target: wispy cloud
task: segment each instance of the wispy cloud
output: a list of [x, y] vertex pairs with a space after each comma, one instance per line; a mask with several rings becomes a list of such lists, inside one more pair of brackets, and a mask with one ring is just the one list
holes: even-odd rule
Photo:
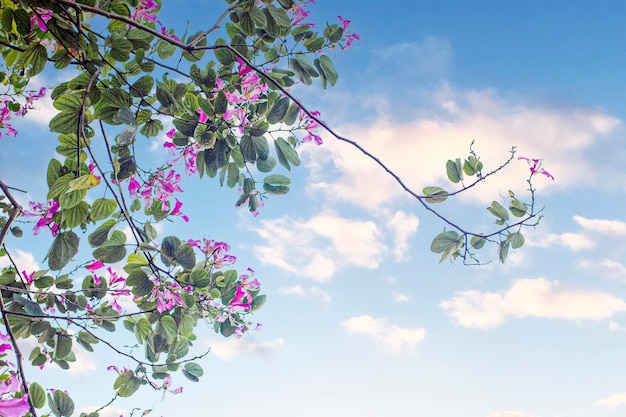
[[387, 319], [383, 318], [377, 318], [367, 315], [354, 317], [340, 323], [348, 335], [364, 334], [378, 344], [382, 346], [388, 351], [393, 353], [410, 352], [423, 340], [426, 334], [426, 330], [422, 327], [414, 328], [404, 328], [389, 323]]
[[626, 405], [626, 393], [613, 393], [607, 397], [599, 400], [594, 403], [594, 406], [604, 408], [611, 410], [617, 408], [617, 407]]
[[604, 320], [619, 312], [626, 311], [626, 301], [602, 291], [579, 289], [572, 289], [556, 281], [550, 281], [544, 278], [528, 279], [518, 279], [510, 289], [504, 292], [483, 292], [471, 290], [457, 293], [453, 298], [443, 301], [440, 305], [444, 312], [460, 325], [465, 327], [486, 329], [499, 326], [511, 318], [539, 317], [548, 318], [556, 318], [568, 320]]
[[206, 344], [211, 349], [211, 353], [221, 360], [228, 361], [232, 360], [236, 357], [242, 355], [256, 355], [266, 357], [284, 349], [285, 345], [285, 341], [281, 338], [276, 339], [272, 341], [259, 342], [243, 338], [238, 339], [234, 338], [215, 341], [207, 341]]
[[294, 286], [279, 288], [279, 293], [283, 295], [292, 296], [297, 296], [304, 297], [308, 298], [312, 300], [323, 310], [328, 310], [332, 300], [331, 296], [325, 291], [318, 287], [314, 286], [310, 287], [307, 289], [299, 285]]
[[392, 294], [392, 298], [395, 303], [408, 303], [412, 301], [412, 298], [408, 295], [403, 293], [397, 292], [393, 292]]
[[555, 246], [562, 246], [574, 251], [579, 251], [596, 247], [596, 242], [591, 239], [586, 235], [578, 233], [563, 233], [559, 234], [551, 233], [531, 233], [532, 238], [527, 239], [526, 243], [530, 246], [540, 247], [541, 248], [547, 248]]
[[[536, 184], [541, 194], [556, 188], [565, 188], [584, 184], [601, 185], [597, 175], [598, 166], [589, 156], [589, 150], [614, 132], [620, 124], [619, 119], [593, 108], [556, 108], [518, 103], [501, 98], [492, 90], [461, 90], [445, 85], [430, 94], [435, 102], [431, 103], [432, 113], [420, 112], [396, 121], [396, 115], [381, 110], [378, 119], [369, 123], [360, 122], [337, 127], [344, 135], [353, 139], [387, 164], [410, 187], [419, 193], [425, 185], [444, 185], [452, 190], [446, 176], [445, 164], [447, 160], [466, 156], [470, 142], [475, 139], [475, 148], [485, 164], [484, 173], [494, 169], [507, 158], [512, 145], [520, 145], [519, 154], [544, 159], [545, 167], [557, 178], [554, 182], [542, 177], [536, 177]], [[328, 138], [324, 147], [314, 150], [307, 150], [305, 154], [315, 153], [314, 158], [304, 158], [312, 172], [312, 187], [330, 200], [347, 201], [370, 210], [389, 206], [406, 194], [396, 182], [371, 160], [367, 160], [358, 150]], [[464, 195], [463, 200], [485, 204], [510, 188], [521, 196], [526, 188], [525, 180], [529, 174], [527, 163], [515, 160], [508, 168]], [[614, 174], [626, 182], [626, 177], [616, 164], [604, 164], [601, 169], [614, 169]]]
[[594, 233], [596, 233], [614, 237], [621, 237], [626, 236], [626, 222], [619, 220], [591, 219], [576, 215], [572, 218], [585, 230]]
[[[40, 266], [34, 257], [32, 253], [24, 251], [20, 249], [15, 250], [11, 251], [11, 255], [14, 261], [18, 268], [19, 272], [24, 271], [28, 272], [28, 273], [39, 270]], [[5, 257], [0, 257], [0, 269], [11, 265], [8, 256], [3, 256]]]
[[343, 267], [354, 266], [372, 269], [377, 268], [380, 264], [383, 254], [388, 250], [382, 239], [381, 231], [374, 222], [345, 218], [333, 212], [326, 212], [305, 220], [299, 220], [287, 217], [262, 221], [260, 227], [254, 229], [266, 242], [265, 246], [255, 246], [254, 251], [260, 261], [317, 281], [322, 282], [330, 280], [335, 272]]
[[502, 412], [498, 412], [491, 415], [490, 417], [537, 417], [531, 415], [513, 411], [504, 411]]
[[577, 262], [577, 268], [586, 269], [594, 272], [594, 275], [613, 278], [626, 278], [626, 266], [619, 262], [609, 259], [593, 260], [595, 259], [582, 259]]

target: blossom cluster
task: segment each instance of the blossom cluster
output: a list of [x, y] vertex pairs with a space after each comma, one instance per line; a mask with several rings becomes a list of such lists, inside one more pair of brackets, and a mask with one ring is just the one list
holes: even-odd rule
[[46, 204], [34, 202], [34, 201], [29, 202], [30, 210], [25, 210], [22, 214], [23, 217], [35, 217], [39, 218], [33, 229], [33, 234], [38, 235], [42, 228], [47, 227], [51, 232], [52, 236], [56, 236], [58, 233], [59, 225], [53, 221], [53, 215], [59, 211], [60, 207], [58, 202], [53, 199], [49, 199]]
[[174, 40], [179, 41], [180, 39], [175, 35], [171, 33], [165, 27], [162, 22], [157, 19], [156, 14], [159, 7], [157, 3], [153, 0], [139, 0], [138, 4], [135, 8], [133, 15], [131, 17], [133, 20], [139, 23], [154, 23], [158, 25], [162, 34]]
[[161, 210], [173, 216], [181, 216], [187, 223], [190, 219], [181, 212], [182, 204], [176, 197], [174, 207], [170, 212], [170, 197], [175, 193], [182, 193], [183, 191], [178, 184], [181, 180], [181, 176], [173, 168], [166, 172], [164, 169], [157, 169], [156, 173], [152, 174], [146, 182], [140, 184], [134, 176], [130, 178], [128, 188], [131, 198], [136, 199], [143, 199], [144, 205], [146, 209], [150, 208], [155, 201], [161, 202]]
[[[108, 287], [110, 299], [110, 306], [121, 315], [123, 310], [119, 303], [122, 297], [130, 296], [130, 292], [126, 284], [126, 278], [121, 276], [110, 267], [106, 269], [109, 274]], [[95, 285], [100, 285], [101, 280], [96, 271], [105, 267], [105, 265], [102, 261], [94, 260], [86, 265], [85, 269], [89, 270], [92, 274]]]
[[[5, 369], [0, 374], [0, 406], [0, 414], [4, 417], [21, 417], [27, 414], [30, 410], [28, 402], [28, 397], [26, 394], [20, 395], [23, 390], [23, 386], [16, 373], [13, 369], [13, 365], [9, 362], [0, 359], [0, 365], [4, 365]], [[9, 336], [0, 332], [0, 358], [6, 356], [8, 352], [13, 351]]]
[[[6, 134], [9, 136], [17, 136], [18, 132], [9, 122], [11, 119], [13, 114], [17, 116], [24, 116], [28, 110], [33, 109], [33, 102], [45, 96], [46, 92], [46, 88], [42, 87], [37, 93], [31, 92], [26, 96], [26, 101], [24, 105], [20, 105], [6, 96], [1, 99], [0, 114], [0, 129], [2, 128], [6, 129]], [[11, 106], [19, 106], [17, 110], [11, 111]], [[2, 136], [2, 132], [0, 130], [0, 137]]]

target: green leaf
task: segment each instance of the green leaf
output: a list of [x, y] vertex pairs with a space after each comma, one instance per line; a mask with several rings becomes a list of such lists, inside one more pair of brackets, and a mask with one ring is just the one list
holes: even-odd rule
[[36, 382], [32, 382], [28, 388], [30, 398], [33, 404], [37, 408], [41, 408], [45, 406], [46, 401], [46, 397], [45, 392], [41, 385]]
[[509, 206], [509, 211], [516, 217], [523, 217], [527, 212], [528, 208], [525, 204], [520, 201], [516, 199], [512, 199], [511, 206]]
[[154, 79], [149, 75], [144, 75], [132, 84], [131, 95], [138, 97], [146, 96], [150, 94], [154, 86]]
[[510, 245], [511, 244], [507, 241], [501, 241], [499, 247], [499, 259], [501, 263], [504, 263], [507, 256]]
[[280, 122], [285, 116], [289, 107], [290, 101], [289, 97], [282, 97], [276, 101], [272, 107], [269, 111], [266, 116], [267, 121], [271, 124], [275, 124]]
[[169, 344], [171, 344], [177, 338], [178, 334], [178, 328], [174, 318], [168, 315], [164, 315], [159, 320], [162, 328], [167, 338]]
[[264, 178], [264, 182], [265, 184], [281, 186], [286, 186], [290, 185], [291, 181], [288, 177], [278, 174], [271, 174], [273, 175], [269, 175]]
[[141, 380], [135, 376], [132, 371], [127, 371], [120, 374], [116, 380], [114, 384], [114, 389], [116, 389], [119, 396], [122, 397], [128, 397], [135, 393], [139, 388], [141, 384]]
[[229, 337], [233, 335], [234, 334], [236, 330], [236, 326], [233, 325], [230, 320], [226, 320], [220, 324], [219, 330], [221, 334], [225, 337]]
[[266, 173], [272, 171], [276, 165], [276, 161], [273, 157], [269, 156], [267, 159], [263, 160], [261, 159], [257, 160], [256, 164], [257, 168], [260, 172], [264, 172]]
[[458, 157], [455, 161], [448, 160], [446, 164], [446, 170], [448, 178], [451, 182], [456, 183], [460, 182], [463, 178], [463, 170], [461, 165], [461, 161]]
[[320, 71], [322, 73], [323, 79], [327, 81], [331, 86], [335, 85], [338, 79], [338, 74], [330, 58], [326, 55], [321, 55], [315, 62], [317, 67]]
[[61, 163], [56, 159], [52, 158], [50, 161], [48, 166], [46, 180], [47, 178], [47, 184], [49, 188], [52, 187], [61, 175], [60, 174], [62, 167]]
[[56, 333], [55, 338], [54, 359], [61, 360], [67, 357], [71, 351], [72, 347], [72, 338], [66, 334], [60, 333]]
[[64, 209], [62, 212], [66, 227], [71, 229], [85, 223], [89, 212], [89, 206], [86, 202], [82, 201], [74, 207], [68, 209]]
[[259, 159], [264, 160], [268, 159], [269, 155], [269, 145], [267, 139], [263, 136], [252, 136], [252, 142], [253, 144]]
[[111, 219], [99, 226], [94, 232], [89, 235], [88, 240], [89, 244], [93, 247], [99, 247], [107, 240], [109, 233], [113, 227], [117, 224], [115, 220]]
[[96, 222], [107, 218], [112, 215], [117, 208], [117, 202], [112, 199], [99, 198], [92, 204], [90, 216], [92, 221]]
[[286, 141], [282, 137], [278, 137], [274, 142], [275, 148], [279, 163], [289, 170], [290, 170], [290, 164], [293, 164], [295, 166], [300, 166], [300, 161], [299, 156], [296, 150]]
[[72, 399], [66, 394], [61, 390], [56, 389], [52, 395], [48, 394], [48, 402], [51, 409], [54, 414], [58, 417], [68, 417], [72, 415], [74, 411], [74, 403]]
[[60, 270], [65, 267], [77, 252], [79, 244], [78, 236], [72, 231], [60, 232], [55, 238], [51, 247], [48, 253], [48, 264], [50, 269], [54, 271]]
[[251, 304], [251, 309], [249, 310], [253, 312], [258, 310], [265, 304], [266, 300], [266, 295], [257, 295], [253, 300]]
[[290, 126], [294, 124], [295, 124], [296, 121], [298, 117], [300, 110], [300, 106], [296, 103], [291, 103], [286, 114], [284, 118], [283, 123]]
[[265, 183], [263, 185], [264, 192], [265, 191], [270, 194], [277, 195], [283, 195], [288, 193], [290, 189], [288, 186], [278, 186]]
[[271, 16], [274, 20], [277, 25], [287, 28], [291, 26], [291, 21], [289, 17], [285, 11], [281, 8], [277, 8], [276, 6], [270, 4], [266, 7]]
[[470, 239], [470, 245], [474, 248], [478, 250], [485, 246], [486, 240], [484, 237], [474, 236], [473, 235]]
[[431, 186], [423, 188], [423, 192], [426, 197], [425, 200], [426, 202], [431, 204], [438, 203], [445, 201], [448, 197], [448, 192], [441, 187]]
[[72, 190], [59, 195], [58, 200], [60, 207], [64, 209], [68, 209], [74, 207], [84, 200], [88, 190], [82, 189]]
[[303, 70], [309, 75], [313, 77], [317, 77], [320, 75], [319, 74], [314, 66], [305, 54], [299, 53], [298, 52], [295, 56], [298, 63]]
[[11, 32], [13, 29], [12, 24], [13, 26], [13, 9], [9, 7], [5, 7], [2, 11], [1, 21], [2, 29], [7, 32]]
[[116, 143], [120, 146], [127, 146], [133, 144], [135, 141], [136, 135], [139, 129], [137, 125], [132, 125], [125, 128], [116, 138]]
[[68, 111], [66, 112], [62, 112], [56, 115], [50, 120], [49, 124], [49, 128], [54, 132], [62, 134], [69, 134], [76, 133], [79, 120], [79, 111], [74, 111], [70, 112]]
[[102, 246], [94, 250], [93, 254], [94, 258], [101, 261], [105, 263], [114, 263], [118, 262], [122, 260], [126, 257], [127, 249], [123, 246]]
[[513, 249], [517, 249], [522, 246], [525, 242], [525, 240], [522, 234], [518, 232], [513, 232], [515, 233], [509, 233], [506, 240], [510, 243]]
[[432, 242], [430, 248], [431, 252], [440, 253], [448, 251], [451, 247], [455, 247], [462, 238], [456, 231], [444, 231], [435, 237]]
[[500, 219], [497, 224], [503, 224], [503, 222], [508, 220], [509, 216], [507, 210], [499, 203], [493, 200], [492, 205], [492, 206], [487, 208], [487, 209], [491, 214]]
[[47, 49], [41, 44], [37, 42], [29, 45], [24, 52], [21, 53], [18, 65], [22, 68], [26, 69], [27, 75], [28, 77], [32, 77], [40, 73], [44, 69], [47, 62]]
[[191, 269], [195, 267], [196, 261], [195, 253], [192, 246], [186, 244], [182, 244], [178, 249], [175, 256], [174, 260], [181, 266], [185, 269]]
[[194, 318], [189, 315], [184, 315], [181, 319], [181, 321], [179, 329], [180, 335], [183, 337], [189, 337], [193, 334], [194, 322]]

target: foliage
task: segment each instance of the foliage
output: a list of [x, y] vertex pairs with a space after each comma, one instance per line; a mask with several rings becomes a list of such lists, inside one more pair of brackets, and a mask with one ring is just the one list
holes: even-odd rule
[[[7, 136], [18, 136], [10, 121], [32, 110], [34, 102], [49, 93], [57, 113], [48, 124], [57, 137], [56, 157], [49, 161], [46, 178], [48, 192], [43, 202], [33, 202], [23, 211], [12, 194], [17, 191], [1, 181], [0, 252], [13, 264], [0, 273], [0, 311], [6, 332], [0, 332], [0, 414], [5, 417], [31, 415], [46, 407], [57, 417], [73, 415], [75, 405], [69, 393], [27, 382], [23, 361], [42, 367], [52, 363], [67, 370], [76, 359], [75, 348], [92, 352], [96, 344], [104, 344], [132, 367], [109, 367], [118, 374], [113, 386], [113, 398], [131, 396], [142, 386], [179, 393], [171, 387], [173, 374], [179, 371], [187, 378], [197, 382], [204, 373], [193, 352], [197, 326], [204, 321], [225, 337], [239, 337], [255, 325], [248, 317], [266, 301], [252, 269], [238, 274], [227, 243], [170, 236], [158, 237], [156, 225], [164, 221], [189, 221], [180, 198], [183, 175], [205, 177], [240, 191], [235, 204], [257, 214], [269, 196], [289, 193], [291, 179], [275, 171], [279, 165], [289, 170], [300, 165], [299, 148], [306, 141], [322, 145], [321, 129], [361, 150], [395, 178], [402, 187], [454, 230], [446, 230], [434, 239], [430, 250], [442, 254], [441, 260], [460, 257], [470, 262], [487, 241], [498, 243], [500, 261], [525, 242], [520, 229], [537, 219], [532, 184], [529, 177], [531, 201], [522, 203], [511, 191], [508, 210], [496, 200], [488, 210], [496, 219], [498, 229], [488, 234], [470, 233], [438, 213], [432, 206], [475, 186], [513, 161], [513, 155], [497, 169], [483, 175], [483, 163], [471, 148], [468, 158], [447, 161], [446, 170], [449, 180], [462, 187], [452, 193], [439, 186], [426, 187], [421, 195], [412, 191], [380, 161], [355, 142], [337, 135], [320, 119], [320, 113], [306, 108], [291, 95], [294, 85], [334, 86], [339, 79], [329, 51], [347, 49], [359, 36], [349, 31], [350, 22], [340, 17], [338, 23], [328, 23], [319, 31], [306, 22], [310, 0], [227, 0], [226, 9], [211, 28], [201, 32], [177, 34], [156, 18], [162, 4], [154, 0], [1, 0], [0, 49], [4, 66], [0, 71], [0, 80], [5, 88], [0, 115], [0, 131]], [[47, 255], [48, 270], [20, 271], [4, 244], [8, 232], [19, 238], [23, 233], [14, 220], [34, 218], [33, 234], [54, 237]], [[163, 137], [172, 159], [162, 166], [155, 166], [140, 144], [148, 138]], [[28, 90], [31, 79], [44, 71], [68, 71], [72, 78], [49, 89]], [[107, 332], [119, 332], [122, 327], [134, 336], [134, 348], [119, 347], [107, 341]], [[33, 338], [37, 344], [28, 355], [22, 355], [16, 342], [19, 338]], [[90, 259], [81, 261], [77, 253], [85, 254], [89, 245]], [[535, 162], [530, 174], [544, 173]], [[464, 186], [464, 176], [476, 178]], [[96, 417], [104, 406], [87, 416]], [[88, 233], [81, 242], [77, 232]], [[164, 133], [167, 122], [175, 127]], [[8, 359], [15, 354], [15, 365]]]

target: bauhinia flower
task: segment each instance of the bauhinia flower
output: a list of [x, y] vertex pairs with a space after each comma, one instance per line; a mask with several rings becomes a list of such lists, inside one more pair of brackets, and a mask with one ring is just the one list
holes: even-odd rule
[[344, 19], [340, 16], [337, 17], [340, 21], [342, 25], [342, 29], [344, 33], [344, 39], [346, 43], [345, 45], [340, 48], [344, 50], [348, 49], [355, 40], [359, 40], [360, 38], [361, 37], [357, 34], [349, 33], [348, 34], [347, 29], [351, 22], [352, 21]]
[[541, 167], [542, 163], [542, 159], [533, 159], [525, 157], [519, 157], [518, 160], [524, 160], [528, 163], [530, 167], [531, 175], [540, 174], [544, 175], [549, 178], [553, 180], [554, 180], [554, 177], [547, 171]]
[[[302, 126], [307, 133], [301, 140], [304, 142], [309, 142], [314, 141], [317, 145], [321, 145], [323, 142], [322, 138], [313, 131], [321, 127], [321, 126], [317, 121], [311, 118], [300, 108], [300, 114], [299, 118]], [[312, 111], [311, 114], [319, 119], [321, 113], [317, 111]]]
[[59, 211], [60, 207], [58, 202], [54, 199], [50, 199], [45, 206], [43, 203], [29, 202], [30, 211], [26, 210], [22, 213], [22, 217], [40, 217], [33, 229], [33, 233], [37, 235], [43, 227], [48, 227], [54, 237], [57, 235], [59, 226], [53, 222], [52, 218], [55, 213]]
[[[30, 407], [28, 403], [28, 395], [24, 395], [20, 398], [10, 398], [0, 399], [0, 414], [4, 417], [21, 417], [25, 415], [30, 411]], [[13, 373], [8, 381], [7, 380], [0, 382], [0, 398], [4, 397], [13, 396], [16, 392], [21, 391], [22, 385], [16, 374]]]

